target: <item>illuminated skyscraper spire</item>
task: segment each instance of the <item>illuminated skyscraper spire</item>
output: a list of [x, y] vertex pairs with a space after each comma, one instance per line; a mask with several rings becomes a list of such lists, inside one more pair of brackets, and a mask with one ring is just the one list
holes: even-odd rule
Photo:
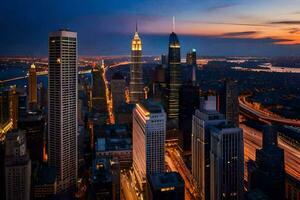
[[173, 16], [173, 22], [172, 26], [173, 24], [172, 31], [173, 32], [175, 32], [175, 16]]
[[141, 62], [142, 54], [142, 43], [140, 38], [138, 34], [138, 26], [136, 22], [136, 28], [134, 36], [132, 40], [131, 57], [131, 64], [132, 62], [130, 69], [130, 100], [132, 103], [136, 103], [143, 99], [144, 94], [143, 90], [144, 84], [143, 85], [142, 66], [142, 60]]

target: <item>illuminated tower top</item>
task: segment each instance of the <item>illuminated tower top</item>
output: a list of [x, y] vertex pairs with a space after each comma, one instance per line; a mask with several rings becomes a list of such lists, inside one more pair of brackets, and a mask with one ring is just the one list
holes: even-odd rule
[[138, 34], [138, 29], [136, 24], [136, 30], [134, 36], [132, 40], [132, 51], [141, 51], [142, 49], [142, 42]]
[[34, 64], [34, 62], [31, 66], [31, 69], [35, 69], [36, 67]]

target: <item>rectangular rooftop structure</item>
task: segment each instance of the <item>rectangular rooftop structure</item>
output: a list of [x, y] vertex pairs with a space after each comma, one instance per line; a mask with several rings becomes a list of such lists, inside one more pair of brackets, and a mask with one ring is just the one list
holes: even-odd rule
[[164, 200], [168, 199], [177, 200], [184, 200], [184, 182], [181, 176], [176, 172], [166, 172], [164, 173], [156, 173], [148, 175], [148, 180], [147, 195], [149, 200]]

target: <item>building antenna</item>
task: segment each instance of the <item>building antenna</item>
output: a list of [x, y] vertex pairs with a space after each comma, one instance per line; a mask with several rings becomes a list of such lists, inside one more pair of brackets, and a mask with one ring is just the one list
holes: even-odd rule
[[172, 29], [173, 27], [173, 32], [175, 32], [175, 16], [173, 16], [173, 26]]
[[136, 32], [138, 32], [138, 22], [136, 20]]

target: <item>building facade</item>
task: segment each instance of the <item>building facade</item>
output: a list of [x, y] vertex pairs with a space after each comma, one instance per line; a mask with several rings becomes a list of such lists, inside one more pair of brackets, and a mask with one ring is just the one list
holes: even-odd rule
[[165, 148], [166, 126], [166, 115], [163, 109], [160, 105], [150, 101], [146, 101], [136, 105], [136, 107], [133, 112], [133, 166], [134, 170], [139, 186], [143, 189], [145, 189], [146, 177], [148, 174], [164, 172], [165, 170]]
[[31, 176], [31, 161], [28, 154], [26, 144], [26, 138], [24, 133], [20, 131], [14, 132], [9, 132], [6, 137], [5, 158], [5, 178], [6, 200], [30, 200]]
[[223, 115], [215, 111], [200, 110], [196, 110], [195, 114], [192, 121], [192, 135], [191, 139], [192, 157], [192, 174], [196, 181], [198, 190], [200, 195], [200, 198], [204, 200], [210, 200], [210, 153], [211, 145], [210, 138], [211, 140], [211, 135], [209, 127], [214, 125], [225, 124], [226, 122]]
[[58, 188], [59, 191], [65, 191], [71, 189], [76, 185], [77, 175], [77, 107], [78, 97], [77, 90], [78, 78], [77, 76], [78, 72], [77, 65], [78, 61], [77, 50], [77, 33], [65, 30], [61, 30], [57, 32], [50, 33], [49, 38], [49, 56], [48, 95], [48, 145], [49, 165], [56, 168], [56, 173]]
[[236, 127], [232, 125], [226, 124], [219, 125], [210, 127], [211, 137], [210, 165], [210, 182], [211, 200], [239, 200], [243, 199], [244, 184], [244, 152], [243, 133], [242, 129]]
[[142, 58], [142, 42], [138, 34], [138, 31], [136, 27], [136, 31], [132, 40], [131, 51], [131, 56], [130, 77], [130, 102], [132, 103], [136, 103], [143, 99], [144, 99], [144, 94], [143, 87], [144, 89], [143, 79]]

